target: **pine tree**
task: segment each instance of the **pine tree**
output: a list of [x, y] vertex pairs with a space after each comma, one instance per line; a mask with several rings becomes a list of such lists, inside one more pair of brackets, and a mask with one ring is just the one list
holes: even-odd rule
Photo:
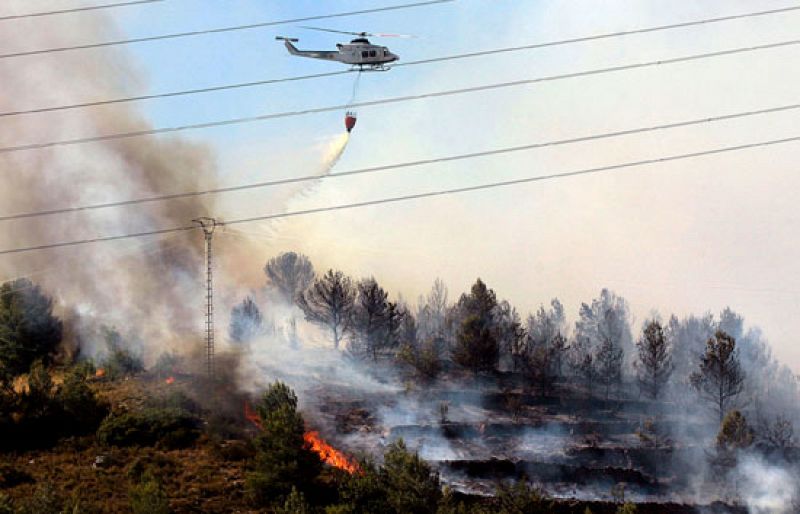
[[691, 384], [698, 392], [700, 396], [714, 405], [721, 424], [731, 402], [743, 391], [745, 375], [741, 368], [736, 350], [736, 342], [734, 338], [722, 331], [717, 331], [714, 337], [707, 341], [705, 354], [702, 356], [698, 371], [691, 375]]
[[453, 359], [455, 363], [476, 373], [483, 371], [494, 371], [497, 367], [499, 356], [499, 346], [494, 317], [497, 304], [495, 293], [478, 279], [471, 289], [471, 293], [462, 295], [456, 307], [461, 321], [457, 332], [456, 345], [453, 351]]
[[597, 349], [594, 359], [595, 370], [597, 379], [604, 385], [606, 399], [608, 399], [611, 386], [620, 383], [622, 370], [622, 363], [624, 355], [622, 348], [617, 348], [610, 338], [606, 338]]
[[492, 371], [496, 369], [499, 356], [499, 346], [495, 337], [490, 328], [477, 315], [472, 315], [463, 321], [458, 333], [456, 346], [453, 351], [453, 361], [462, 367], [470, 370], [476, 374], [482, 371]]
[[53, 300], [43, 293], [39, 286], [26, 279], [19, 279], [12, 282], [4, 283], [0, 289], [0, 381], [6, 382], [12, 377], [26, 373], [35, 360], [41, 360], [45, 365], [49, 363], [62, 339], [63, 327], [61, 320], [53, 315]]
[[252, 470], [247, 479], [248, 492], [255, 502], [262, 505], [276, 502], [281, 505], [294, 487], [301, 492], [308, 492], [321, 470], [322, 464], [317, 454], [313, 452], [304, 439], [304, 421], [297, 409], [297, 397], [289, 387], [280, 382], [275, 382], [265, 392], [256, 409], [261, 420], [262, 430], [253, 442], [256, 452]]
[[385, 345], [388, 339], [389, 310], [388, 293], [380, 287], [373, 277], [359, 282], [357, 286], [357, 298], [355, 304], [353, 320], [353, 328], [357, 335], [356, 340], [357, 344], [356, 353], [362, 353], [371, 357], [373, 361], [377, 361], [379, 352]]
[[352, 328], [353, 314], [356, 295], [356, 290], [350, 278], [346, 276], [340, 271], [329, 270], [324, 276], [316, 280], [298, 299], [298, 304], [305, 314], [307, 320], [323, 326], [330, 330], [334, 346], [337, 350], [346, 335]]
[[672, 363], [671, 352], [660, 323], [652, 320], [645, 328], [642, 338], [637, 342], [638, 360], [635, 364], [637, 372], [637, 378], [641, 389], [652, 399], [658, 399], [674, 368]]
[[285, 252], [269, 260], [265, 266], [264, 271], [270, 283], [278, 289], [287, 302], [292, 303], [296, 301], [301, 293], [313, 282], [315, 274], [313, 266], [308, 258], [304, 255], [293, 252]]
[[263, 320], [262, 314], [252, 298], [248, 296], [238, 305], [232, 309], [229, 327], [229, 336], [231, 340], [237, 343], [247, 343], [264, 333]]

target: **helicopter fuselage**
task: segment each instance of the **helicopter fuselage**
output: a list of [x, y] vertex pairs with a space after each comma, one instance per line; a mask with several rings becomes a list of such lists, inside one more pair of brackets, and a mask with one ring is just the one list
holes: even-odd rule
[[285, 45], [290, 54], [298, 56], [340, 62], [361, 68], [378, 69], [386, 69], [387, 64], [397, 61], [399, 57], [384, 46], [371, 44], [366, 38], [358, 38], [353, 40], [348, 44], [336, 44], [337, 51], [324, 51], [302, 50], [295, 47], [290, 39], [284, 39]]

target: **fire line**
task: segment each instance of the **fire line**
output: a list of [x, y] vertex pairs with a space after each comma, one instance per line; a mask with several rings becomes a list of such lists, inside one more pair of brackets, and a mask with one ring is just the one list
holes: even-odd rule
[[310, 445], [312, 450], [318, 454], [323, 462], [352, 474], [360, 472], [360, 467], [341, 452], [327, 443], [319, 436], [319, 432], [315, 431], [307, 431], [304, 435], [304, 440]]

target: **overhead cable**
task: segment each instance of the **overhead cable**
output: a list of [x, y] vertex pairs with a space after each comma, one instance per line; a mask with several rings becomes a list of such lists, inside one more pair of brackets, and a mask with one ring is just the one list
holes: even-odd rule
[[800, 104], [786, 105], [699, 118], [668, 123], [569, 138], [453, 155], [357, 169], [326, 175], [314, 175], [294, 177], [187, 192], [179, 192], [119, 201], [35, 211], [8, 215], [0, 215], [0, 222], [60, 214], [72, 213], [156, 202], [271, 187], [296, 183], [334, 179], [367, 174], [379, 173], [393, 170], [511, 153], [631, 135], [736, 119], [796, 110], [800, 109]]
[[[224, 221], [224, 225], [232, 225], [280, 219], [388, 204], [426, 198], [445, 196], [551, 180], [603, 173], [642, 166], [691, 159], [707, 156], [795, 142], [800, 142], [800, 135], [791, 137], [723, 147], [696, 152], [680, 154], [617, 164], [544, 175], [531, 176], [523, 178], [449, 189], [439, 190], [351, 203], [313, 208]], [[58, 242], [0, 250], [0, 255], [16, 254], [34, 251], [75, 246], [188, 231], [199, 228], [195, 225], [182, 226], [109, 236], [102, 236], [93, 238]]]
[[[747, 17], [762, 16], [800, 10], [800, 5], [786, 8], [690, 21], [682, 23], [657, 26], [546, 42], [500, 48], [396, 63], [393, 67], [404, 67], [500, 54], [590, 41], [673, 29], [698, 25], [722, 22]], [[164, 98], [166, 98], [269, 85], [278, 83], [307, 80], [342, 75], [358, 71], [356, 70], [340, 70], [337, 71], [226, 84], [167, 92], [123, 97], [102, 100], [1, 112], [0, 117], [47, 112]]]
[[762, 50], [800, 45], [800, 40], [786, 41], [738, 48], [679, 57], [562, 74], [455, 89], [352, 103], [290, 111], [227, 119], [168, 127], [164, 127], [61, 140], [0, 147], [0, 153], [7, 153], [114, 140], [185, 131], [265, 121], [284, 118], [396, 103], [480, 92], [567, 79], [576, 78], [693, 61]]
[[425, 1], [343, 12], [281, 20], [269, 21], [248, 24], [207, 29], [134, 38], [123, 39], [101, 42], [33, 50], [20, 51], [0, 54], [0, 59], [4, 59], [37, 55], [124, 45], [130, 44], [182, 38], [213, 34], [255, 29], [286, 24], [316, 20], [345, 17], [426, 6], [451, 2], [457, 0], [429, 0]]
[[162, 2], [165, 0], [133, 0], [131, 1], [114, 3], [79, 7], [64, 9], [13, 15], [6, 15], [0, 16], [0, 21], [6, 21], [23, 19], [49, 16], [99, 10], [155, 3]]

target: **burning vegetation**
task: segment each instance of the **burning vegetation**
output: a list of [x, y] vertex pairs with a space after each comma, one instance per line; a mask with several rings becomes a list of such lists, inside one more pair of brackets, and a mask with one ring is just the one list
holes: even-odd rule
[[242, 511], [435, 513], [620, 512], [796, 513], [800, 456], [793, 428], [799, 420], [796, 378], [771, 357], [767, 343], [756, 329], [745, 330], [743, 318], [726, 308], [720, 315], [646, 320], [636, 332], [625, 299], [607, 290], [581, 307], [571, 328], [557, 299], [524, 319], [480, 279], [454, 302], [441, 280], [413, 307], [391, 298], [374, 278], [355, 280], [334, 269], [318, 276], [308, 258], [288, 252], [268, 261], [266, 286], [231, 309], [228, 350], [218, 355], [216, 378], [205, 377], [199, 356], [170, 352], [150, 357], [136, 337], [106, 326], [91, 332], [93, 340], [65, 341], [74, 320], [60, 320], [47, 293], [28, 281], [6, 284], [0, 291], [0, 452], [0, 512], [41, 512], [42, 501], [57, 511], [210, 512]]
[[318, 454], [320, 458], [324, 463], [347, 472], [351, 474], [359, 472], [358, 465], [349, 459], [341, 452], [327, 443], [322, 439], [317, 431], [309, 431], [304, 434], [304, 439], [314, 452]]

